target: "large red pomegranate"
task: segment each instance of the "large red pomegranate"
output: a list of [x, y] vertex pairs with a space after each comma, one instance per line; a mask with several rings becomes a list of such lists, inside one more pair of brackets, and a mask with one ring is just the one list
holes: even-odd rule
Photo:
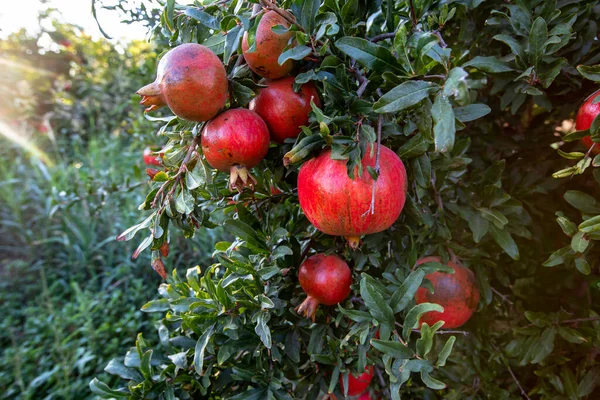
[[[430, 327], [441, 320], [445, 321], [443, 328], [456, 328], [464, 324], [472, 315], [476, 309], [479, 301], [480, 295], [477, 285], [475, 276], [473, 272], [467, 268], [450, 260], [448, 266], [454, 269], [454, 274], [450, 274], [441, 272], [436, 272], [426, 275], [426, 278], [431, 281], [434, 291], [433, 293], [423, 287], [419, 288], [415, 295], [416, 304], [420, 304], [425, 302], [436, 303], [440, 305], [444, 308], [443, 312], [432, 311], [424, 314], [421, 318], [421, 323], [426, 322]], [[417, 261], [417, 265], [429, 262], [441, 262], [439, 257], [432, 256], [423, 258]]]
[[275, 11], [269, 11], [262, 16], [256, 30], [255, 39], [256, 51], [249, 52], [250, 47], [248, 41], [248, 32], [244, 34], [242, 42], [242, 51], [248, 66], [257, 74], [268, 79], [275, 79], [280, 78], [288, 74], [293, 69], [293, 60], [289, 59], [282, 65], [279, 65], [278, 59], [292, 36], [292, 32], [279, 33], [273, 32], [272, 28], [278, 25], [288, 28], [291, 24]]
[[[375, 183], [367, 170], [368, 166], [375, 168], [377, 149], [372, 153], [369, 148], [362, 160], [363, 174], [358, 177], [358, 168], [354, 172], [354, 179], [349, 178], [346, 167], [346, 161], [330, 159], [331, 151], [327, 151], [303, 164], [298, 175], [298, 194], [300, 205], [309, 221], [319, 230], [327, 234], [347, 237], [350, 247], [357, 248], [360, 241], [360, 236], [379, 232], [387, 229], [394, 223], [400, 214], [404, 205], [406, 196], [407, 178], [405, 167], [399, 157], [385, 146], [381, 146], [380, 157], [380, 171], [378, 179]], [[374, 210], [370, 209], [371, 204], [373, 184], [375, 184], [375, 199]]]
[[312, 82], [307, 83], [302, 85], [298, 93], [293, 90], [294, 77], [287, 77], [268, 82], [266, 88], [261, 89], [259, 94], [250, 104], [250, 109], [256, 111], [266, 122], [273, 140], [279, 143], [283, 143], [288, 138], [296, 138], [301, 131], [300, 126], [308, 126], [309, 114], [312, 109], [310, 104], [311, 98], [317, 107], [321, 107], [319, 96]]
[[207, 162], [214, 168], [224, 172], [230, 172], [230, 189], [236, 188], [239, 192], [246, 186], [252, 187], [256, 182], [247, 169], [253, 168], [266, 156], [269, 146], [269, 133], [266, 125], [259, 115], [252, 111], [241, 108], [227, 110], [207, 123], [203, 132], [201, 142], [203, 152]]
[[146, 165], [150, 165], [161, 166], [162, 164], [160, 157], [160, 156], [152, 153], [154, 153], [150, 147], [146, 147], [143, 151], [143, 158], [144, 162]]
[[139, 89], [136, 93], [142, 96], [140, 104], [148, 106], [145, 111], [149, 112], [167, 105], [175, 115], [181, 118], [197, 122], [206, 121], [214, 117], [225, 104], [228, 96], [228, 81], [226, 71], [220, 59], [208, 48], [199, 44], [188, 43], [177, 46], [166, 53], [158, 64], [157, 76], [154, 82]]
[[[576, 129], [581, 130], [589, 129], [593, 121], [598, 114], [600, 114], [600, 89], [588, 97], [580, 107], [577, 114], [576, 121]], [[582, 140], [585, 145], [589, 148], [594, 144], [590, 136], [585, 136]], [[600, 143], [597, 143], [592, 152], [596, 154], [600, 154]]]
[[296, 309], [298, 313], [310, 318], [314, 321], [316, 316], [316, 312], [319, 304], [334, 305], [339, 303], [348, 297], [351, 291], [350, 286], [352, 282], [352, 278], [350, 269], [345, 261], [334, 255], [327, 255], [320, 253], [307, 258], [301, 265], [299, 270], [298, 277], [299, 282], [307, 297]]
[[369, 392], [366, 392], [362, 394], [357, 400], [371, 400], [371, 398]]
[[[367, 390], [372, 379], [374, 370], [373, 366], [367, 366], [362, 374], [355, 376], [352, 374], [348, 374], [348, 389], [347, 396], [353, 396], [358, 395], [362, 393]], [[345, 390], [343, 381], [343, 377], [344, 376], [340, 375], [340, 385], [343, 394]]]

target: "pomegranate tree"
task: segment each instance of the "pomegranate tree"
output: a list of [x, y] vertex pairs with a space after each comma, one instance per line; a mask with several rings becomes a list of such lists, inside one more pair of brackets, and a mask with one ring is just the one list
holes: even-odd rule
[[269, 128], [272, 140], [282, 144], [287, 138], [296, 138], [301, 131], [300, 127], [308, 124], [311, 107], [311, 99], [318, 108], [321, 104], [318, 93], [312, 82], [309, 82], [301, 86], [298, 92], [293, 91], [294, 76], [266, 82], [267, 87], [261, 89], [259, 94], [250, 104], [250, 108], [258, 113], [264, 120]]
[[201, 142], [202, 150], [207, 162], [214, 168], [220, 171], [230, 173], [229, 185], [231, 190], [235, 188], [240, 191], [247, 186], [252, 187], [257, 182], [248, 170], [257, 165], [267, 154], [269, 146], [269, 134], [267, 126], [257, 113], [246, 109], [239, 108], [226, 111], [207, 123], [202, 134]]
[[[447, 265], [454, 270], [453, 274], [446, 273], [437, 271], [425, 276], [432, 284], [433, 288], [433, 293], [426, 288], [422, 287], [417, 290], [415, 297], [417, 304], [426, 302], [439, 304], [444, 308], [444, 312], [431, 311], [424, 314], [421, 318], [421, 323], [426, 322], [430, 327], [439, 321], [445, 321], [443, 328], [456, 328], [461, 326], [466, 323], [475, 311], [479, 301], [480, 295], [475, 276], [473, 272], [467, 268], [450, 260]], [[417, 265], [429, 262], [441, 262], [441, 258], [432, 256], [423, 258], [417, 261]]]
[[298, 313], [310, 318], [315, 321], [317, 308], [319, 304], [330, 305], [334, 305], [339, 303], [347, 298], [351, 291], [352, 277], [350, 269], [345, 261], [335, 255], [327, 255], [320, 253], [307, 258], [301, 265], [298, 274], [298, 280], [307, 297], [296, 309]]
[[254, 72], [263, 77], [269, 79], [275, 79], [280, 78], [290, 73], [294, 65], [293, 60], [289, 59], [279, 66], [278, 59], [292, 37], [292, 32], [277, 33], [273, 31], [274, 27], [280, 26], [284, 28], [289, 28], [290, 24], [286, 18], [274, 11], [268, 11], [263, 15], [256, 29], [254, 41], [255, 41], [255, 49], [251, 49], [249, 44], [247, 31], [244, 35], [242, 42], [242, 49], [244, 57], [248, 65]]
[[[355, 396], [365, 392], [368, 388], [372, 380], [374, 372], [374, 367], [370, 365], [366, 367], [364, 372], [358, 375], [350, 374], [346, 375], [348, 378], [348, 385], [347, 396]], [[344, 376], [340, 374], [340, 385], [342, 393], [346, 393], [345, 389], [344, 380]]]
[[386, 230], [395, 222], [402, 210], [406, 197], [406, 170], [400, 158], [386, 146], [380, 146], [380, 169], [378, 178], [375, 182], [366, 167], [375, 168], [377, 149], [372, 152], [368, 149], [362, 160], [363, 175], [358, 175], [358, 167], [354, 170], [354, 180], [348, 176], [346, 161], [331, 159], [331, 151], [327, 151], [303, 164], [298, 175], [298, 196], [301, 208], [310, 222], [319, 230], [327, 234], [345, 237], [352, 248], [358, 247], [361, 236]]
[[[586, 98], [584, 102], [580, 107], [577, 113], [576, 120], [576, 129], [581, 130], [585, 130], [590, 128], [592, 123], [596, 116], [600, 114], [600, 89]], [[589, 135], [581, 139], [585, 145], [590, 149], [594, 143]], [[592, 152], [596, 154], [600, 154], [600, 144], [595, 144]]]
[[188, 43], [176, 47], [167, 52], [159, 62], [156, 80], [138, 90], [137, 94], [143, 96], [140, 104], [148, 106], [145, 111], [150, 112], [166, 105], [180, 118], [198, 122], [206, 121], [215, 116], [226, 104], [228, 93], [228, 81], [226, 71], [220, 59], [208, 48], [200, 44]]

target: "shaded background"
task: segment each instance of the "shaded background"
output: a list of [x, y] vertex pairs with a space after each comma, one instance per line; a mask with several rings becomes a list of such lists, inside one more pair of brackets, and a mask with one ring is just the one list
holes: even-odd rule
[[[140, 307], [157, 294], [148, 291], [158, 286], [160, 278], [150, 267], [148, 252], [132, 261], [133, 243], [115, 243], [116, 235], [139, 220], [137, 206], [142, 203], [147, 183], [142, 156], [143, 147], [157, 143], [152, 123], [144, 118], [135, 91], [155, 75], [156, 55], [145, 37], [160, 12], [152, 1], [95, 1], [96, 14], [101, 27], [111, 39], [104, 38], [92, 14], [92, 1], [42, 1], [24, 0], [16, 7], [4, 7], [0, 12], [0, 157], [0, 302], [3, 312], [0, 322], [0, 399], [75, 399], [94, 398], [88, 387], [90, 380], [97, 376], [108, 382], [117, 382], [117, 378], [102, 372], [108, 361], [134, 344], [138, 332], [151, 339], [157, 337], [152, 315], [139, 312]], [[218, 232], [207, 231], [190, 241], [177, 237], [172, 243], [171, 267], [188, 267], [209, 257]]]

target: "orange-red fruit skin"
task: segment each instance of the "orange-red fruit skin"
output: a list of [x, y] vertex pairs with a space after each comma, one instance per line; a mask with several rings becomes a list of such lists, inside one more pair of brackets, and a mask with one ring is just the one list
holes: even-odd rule
[[250, 47], [248, 41], [247, 32], [243, 35], [242, 46], [243, 54], [248, 65], [254, 72], [263, 77], [269, 79], [277, 79], [287, 75], [293, 68], [293, 60], [289, 59], [282, 65], [279, 65], [277, 60], [282, 53], [292, 35], [292, 31], [281, 34], [274, 33], [271, 28], [277, 25], [281, 25], [287, 28], [290, 26], [289, 22], [274, 11], [269, 11], [262, 16], [257, 28], [255, 37], [256, 51], [252, 52], [248, 51]]
[[298, 195], [301, 208], [310, 222], [319, 230], [327, 234], [349, 237], [353, 237], [380, 232], [390, 227], [396, 220], [402, 211], [406, 197], [407, 177], [405, 168], [399, 157], [385, 146], [381, 146], [380, 165], [380, 174], [376, 182], [375, 199], [375, 213], [368, 212], [371, 203], [373, 179], [367, 170], [368, 166], [375, 168], [377, 148], [372, 155], [369, 148], [362, 160], [363, 172], [360, 178], [355, 168], [353, 180], [347, 175], [346, 161], [330, 159], [331, 151], [327, 151], [303, 164], [298, 175]]
[[[416, 303], [419, 304], [426, 302], [440, 304], [444, 309], [443, 313], [432, 311], [424, 314], [421, 318], [420, 323], [427, 323], [430, 327], [441, 320], [445, 321], [443, 328], [456, 328], [461, 326], [468, 321], [477, 308], [480, 296], [474, 273], [470, 270], [463, 266], [450, 261], [447, 265], [455, 270], [454, 274], [449, 274], [441, 272], [436, 272], [426, 275], [426, 278], [431, 281], [435, 293], [431, 293], [427, 288], [421, 287], [417, 290], [415, 297]], [[417, 261], [417, 265], [429, 262], [441, 262], [440, 257], [426, 257]]]
[[346, 262], [337, 256], [333, 255], [326, 255], [321, 253], [309, 257], [301, 264], [298, 275], [298, 279], [302, 288], [307, 295], [317, 300], [320, 304], [331, 305], [335, 305], [346, 299], [350, 293], [352, 280], [351, 272]]
[[[600, 96], [600, 89], [588, 97], [581, 106], [578, 111], [576, 119], [576, 130], [584, 130], [589, 129], [593, 121], [598, 114], [600, 114], [600, 98], [595, 102], [596, 97]], [[590, 136], [587, 136], [581, 139], [588, 149], [595, 143], [592, 141]], [[600, 143], [597, 143], [592, 152], [596, 154], [600, 154]]]
[[202, 149], [207, 161], [212, 167], [224, 172], [230, 171], [230, 167], [237, 165], [249, 168], [256, 166], [267, 154], [269, 146], [269, 133], [266, 124], [255, 112], [241, 108], [229, 110], [208, 122], [202, 135], [201, 141]]
[[[365, 368], [365, 372], [357, 376], [350, 374], [348, 376], [348, 389], [347, 396], [353, 396], [358, 395], [362, 393], [367, 390], [371, 382], [373, 375], [374, 370], [373, 366], [370, 365]], [[345, 390], [343, 381], [343, 377], [344, 376], [340, 375], [340, 385], [343, 394]]]
[[161, 166], [162, 164], [159, 156], [155, 155], [149, 147], [148, 147], [144, 149], [143, 154], [143, 158], [146, 165], [148, 165]]
[[225, 105], [228, 95], [228, 81], [226, 71], [220, 59], [208, 48], [199, 44], [187, 43], [178, 46], [167, 52], [159, 62], [156, 81], [140, 89], [137, 93], [143, 96], [141, 104], [151, 106], [145, 111], [151, 111], [166, 104], [174, 114], [183, 119], [199, 122], [206, 121], [215, 116]]
[[311, 81], [302, 85], [298, 93], [293, 90], [294, 77], [287, 77], [267, 82], [267, 87], [260, 90], [259, 94], [250, 104], [250, 109], [256, 111], [264, 120], [269, 128], [272, 140], [279, 143], [283, 143], [288, 138], [296, 138], [301, 131], [300, 126], [304, 126], [308, 125], [309, 119], [309, 114], [312, 109], [310, 104], [311, 98], [317, 107], [322, 107], [317, 90]]

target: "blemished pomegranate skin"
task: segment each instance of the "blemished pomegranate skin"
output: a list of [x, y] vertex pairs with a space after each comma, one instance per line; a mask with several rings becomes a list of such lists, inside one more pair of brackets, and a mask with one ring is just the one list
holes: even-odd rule
[[[347, 396], [355, 396], [360, 394], [367, 390], [372, 380], [374, 370], [373, 366], [370, 365], [365, 368], [365, 372], [357, 376], [350, 374], [348, 376], [348, 389]], [[340, 375], [340, 385], [342, 393], [344, 393], [345, 389], [343, 381], [343, 375]]]
[[330, 305], [338, 304], [347, 298], [351, 291], [352, 277], [350, 269], [345, 261], [335, 255], [327, 255], [320, 253], [307, 258], [301, 265], [298, 274], [298, 279], [301, 287], [307, 295], [305, 301], [298, 306], [296, 310], [298, 313], [310, 318], [314, 321], [317, 309], [319, 304]]
[[246, 186], [253, 186], [256, 182], [253, 177], [249, 174], [248, 169], [252, 168], [258, 164], [267, 154], [270, 142], [268, 128], [260, 116], [254, 112], [243, 108], [238, 108], [226, 111], [208, 122], [202, 134], [201, 143], [202, 149], [207, 162], [214, 168], [220, 171], [231, 173], [230, 180], [230, 188], [236, 188], [240, 190]]
[[397, 220], [403, 208], [406, 199], [407, 177], [405, 168], [399, 157], [385, 146], [381, 146], [380, 163], [380, 173], [376, 182], [374, 212], [370, 211], [372, 194], [373, 180], [366, 167], [375, 167], [377, 150], [376, 145], [372, 155], [369, 148], [362, 160], [363, 173], [358, 177], [358, 167], [354, 172], [354, 180], [347, 175], [346, 160], [333, 160], [330, 156], [332, 151], [327, 151], [303, 164], [298, 175], [298, 195], [301, 208], [310, 222], [320, 231], [330, 235], [343, 236], [347, 238], [351, 247], [357, 247], [361, 236], [386, 230]]
[[[588, 97], [580, 107], [577, 114], [576, 121], [576, 130], [585, 130], [590, 128], [593, 121], [598, 114], [600, 114], [600, 89]], [[590, 136], [587, 136], [581, 139], [588, 149], [594, 144]], [[592, 151], [595, 154], [600, 154], [600, 143], [597, 143], [594, 147]]]
[[228, 81], [226, 71], [220, 59], [208, 48], [199, 44], [189, 43], [177, 46], [166, 53], [160, 61], [158, 65], [156, 80], [135, 92], [143, 97], [140, 104], [148, 106], [145, 111], [150, 112], [166, 105], [179, 117], [188, 120], [198, 122], [206, 121], [214, 117], [225, 105], [228, 95]]
[[288, 77], [267, 82], [268, 87], [260, 89], [259, 95], [250, 103], [250, 109], [256, 111], [265, 121], [269, 129], [272, 140], [279, 143], [283, 143], [287, 138], [296, 138], [301, 131], [301, 126], [307, 126], [309, 123], [309, 114], [312, 109], [310, 102], [311, 98], [317, 107], [321, 108], [321, 102], [317, 91], [313, 83], [309, 82], [302, 85], [298, 93], [293, 90], [294, 77]]
[[252, 52], [249, 51], [248, 32], [244, 33], [242, 44], [242, 49], [244, 57], [249, 67], [257, 74], [268, 79], [277, 79], [289, 74], [294, 65], [293, 60], [289, 59], [282, 65], [278, 65], [278, 59], [292, 36], [292, 32], [287, 32], [280, 34], [272, 31], [273, 27], [279, 25], [289, 29], [290, 23], [275, 11], [269, 11], [262, 16], [257, 28], [255, 38], [256, 50]]
[[[424, 276], [433, 284], [434, 292], [432, 293], [426, 288], [420, 286], [415, 295], [416, 304], [420, 304], [426, 302], [439, 304], [444, 308], [443, 312], [430, 311], [424, 314], [419, 321], [422, 323], [427, 323], [430, 327], [442, 319], [445, 322], [442, 328], [456, 328], [461, 326], [468, 321], [475, 311], [479, 302], [480, 294], [477, 285], [476, 278], [473, 272], [467, 268], [459, 264], [449, 261], [447, 265], [455, 270], [454, 274], [450, 274], [441, 272], [435, 272]], [[431, 256], [417, 260], [417, 265], [429, 262], [435, 262], [442, 263], [439, 257]]]

